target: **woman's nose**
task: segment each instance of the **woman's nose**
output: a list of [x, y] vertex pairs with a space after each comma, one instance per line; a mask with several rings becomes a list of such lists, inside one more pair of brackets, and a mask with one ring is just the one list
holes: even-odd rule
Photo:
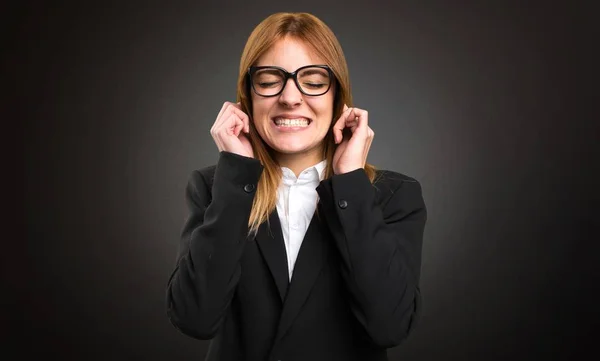
[[293, 106], [301, 104], [303, 99], [303, 94], [301, 93], [293, 79], [289, 78], [282, 92], [279, 97], [279, 101], [283, 104], [287, 106]]

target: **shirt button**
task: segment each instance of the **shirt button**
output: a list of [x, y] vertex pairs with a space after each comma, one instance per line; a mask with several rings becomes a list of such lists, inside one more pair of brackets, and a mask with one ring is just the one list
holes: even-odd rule
[[346, 200], [340, 200], [338, 203], [339, 207], [343, 209], [347, 208], [347, 204], [348, 205]]
[[252, 184], [246, 184], [244, 187], [244, 191], [248, 193], [252, 192], [254, 190], [255, 186]]
[[290, 226], [294, 229], [297, 229], [298, 227], [298, 225], [297, 224], [293, 224]]

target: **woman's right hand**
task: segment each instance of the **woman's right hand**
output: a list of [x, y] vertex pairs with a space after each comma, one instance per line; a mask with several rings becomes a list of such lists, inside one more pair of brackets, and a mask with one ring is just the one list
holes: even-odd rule
[[226, 101], [223, 105], [210, 132], [220, 152], [225, 151], [252, 158], [254, 158], [253, 150], [249, 139], [250, 123], [248, 115], [243, 112], [239, 103], [234, 103]]

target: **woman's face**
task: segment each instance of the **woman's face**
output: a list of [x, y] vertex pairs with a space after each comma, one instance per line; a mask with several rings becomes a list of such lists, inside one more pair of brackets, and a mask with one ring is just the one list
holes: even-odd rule
[[[335, 85], [331, 85], [326, 94], [315, 96], [304, 95], [298, 88], [291, 77], [284, 83], [285, 87], [279, 95], [268, 97], [261, 96], [251, 89], [251, 100], [253, 104], [253, 122], [261, 138], [275, 151], [281, 154], [307, 155], [319, 159], [322, 142], [329, 129], [332, 120]], [[299, 40], [287, 37], [278, 41], [265, 53], [258, 60], [255, 66], [278, 66], [292, 73], [302, 66], [324, 64], [324, 61], [312, 52]], [[309, 91], [314, 92], [325, 91], [327, 81], [333, 82], [333, 78], [328, 80], [326, 70], [313, 69], [306, 72], [298, 80]], [[258, 91], [264, 94], [277, 90], [276, 80], [280, 78], [272, 71], [256, 72], [251, 80]]]

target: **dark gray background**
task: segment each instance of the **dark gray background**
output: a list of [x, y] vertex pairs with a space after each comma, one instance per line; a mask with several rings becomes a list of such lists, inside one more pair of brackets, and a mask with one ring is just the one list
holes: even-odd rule
[[368, 161], [412, 176], [422, 182], [429, 218], [424, 241], [422, 284], [424, 311], [419, 328], [403, 345], [390, 351], [390, 360], [515, 359], [519, 356], [569, 360], [599, 358], [593, 343], [598, 326], [598, 299], [593, 297], [599, 278], [597, 258], [598, 178], [597, 116], [585, 109], [594, 99], [581, 88], [592, 84], [590, 74], [597, 65], [590, 57], [592, 27], [581, 21], [590, 12], [549, 2], [432, 2], [358, 5], [315, 1], [241, 2], [187, 3], [123, 2], [21, 3], [9, 20], [10, 36], [5, 57], [14, 103], [25, 117], [25, 207], [28, 262], [5, 254], [9, 283], [7, 316], [24, 328], [29, 351], [69, 359], [200, 360], [209, 342], [188, 339], [171, 327], [165, 314], [164, 291], [174, 264], [179, 233], [185, 216], [184, 189], [190, 171], [215, 163], [218, 153], [208, 132], [223, 102], [235, 100], [235, 82], [241, 50], [252, 28], [273, 11], [309, 11], [322, 18], [338, 36], [348, 59], [356, 106], [368, 110], [370, 124], [376, 133]]

